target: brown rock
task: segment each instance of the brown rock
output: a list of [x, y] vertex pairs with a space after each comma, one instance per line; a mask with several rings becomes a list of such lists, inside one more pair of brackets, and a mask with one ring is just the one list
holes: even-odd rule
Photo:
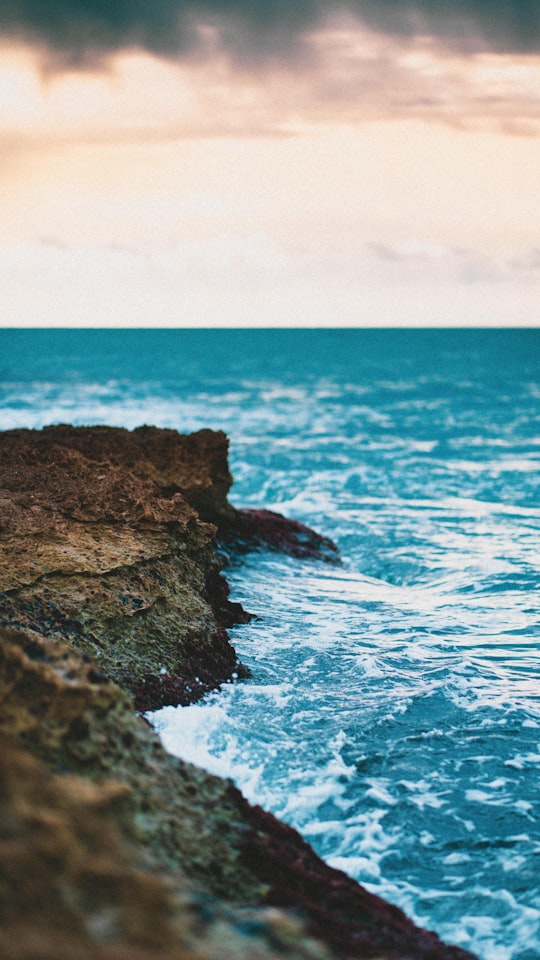
[[234, 622], [245, 622], [247, 616], [238, 604], [230, 604], [214, 548], [215, 525], [201, 521], [184, 494], [206, 503], [213, 517], [230, 513], [225, 494], [230, 483], [224, 435], [203, 431], [190, 437], [144, 427], [132, 433], [116, 428], [77, 428], [62, 426], [39, 431], [19, 430], [0, 433], [0, 562], [1, 622], [70, 643], [73, 648], [96, 659], [107, 675], [133, 694], [138, 710], [152, 709], [170, 703], [188, 703], [242, 670], [223, 627]]
[[203, 431], [190, 437], [153, 429], [77, 428], [62, 426], [39, 431], [11, 431], [0, 435], [0, 774], [0, 956], [17, 960], [158, 960], [190, 960], [194, 957], [225, 960], [329, 960], [336, 957], [378, 960], [466, 960], [470, 955], [442, 944], [434, 934], [416, 928], [405, 915], [322, 862], [296, 832], [244, 800], [234, 785], [168, 755], [147, 723], [134, 712], [170, 702], [188, 702], [240, 669], [224, 627], [247, 615], [229, 600], [214, 548], [216, 522], [231, 544], [307, 549], [310, 557], [331, 549], [307, 529], [261, 510], [240, 514], [226, 503], [229, 482], [225, 435]]

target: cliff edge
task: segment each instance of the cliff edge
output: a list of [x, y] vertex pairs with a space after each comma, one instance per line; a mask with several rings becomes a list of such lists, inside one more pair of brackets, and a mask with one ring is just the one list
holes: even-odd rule
[[322, 862], [296, 832], [244, 799], [234, 785], [168, 755], [140, 712], [170, 703], [184, 704], [244, 673], [225, 629], [250, 617], [238, 604], [231, 603], [215, 547], [218, 536], [222, 553], [266, 546], [335, 563], [333, 545], [301, 525], [265, 511], [237, 511], [226, 500], [231, 481], [225, 435], [206, 430], [185, 437], [171, 430], [56, 426], [39, 431], [17, 430], [0, 433], [0, 956], [17, 960], [142, 960], [187, 958], [325, 960], [337, 957], [388, 960], [466, 960], [470, 955], [415, 927], [405, 915]]

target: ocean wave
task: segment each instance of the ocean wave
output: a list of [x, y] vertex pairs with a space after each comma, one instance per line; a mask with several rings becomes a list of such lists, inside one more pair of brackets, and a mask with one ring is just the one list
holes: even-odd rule
[[232, 632], [233, 644], [254, 675], [189, 708], [163, 710], [151, 717], [169, 751], [235, 780], [247, 796], [297, 826], [323, 856], [445, 938], [472, 950], [483, 960], [539, 960], [540, 889], [536, 864], [540, 848], [537, 793], [540, 740], [538, 565], [540, 526], [538, 499], [538, 404], [540, 372], [531, 334], [462, 332], [434, 334], [387, 331], [275, 332], [271, 331], [113, 331], [84, 339], [69, 331], [17, 352], [17, 336], [1, 361], [0, 427], [39, 427], [53, 422], [106, 423], [130, 428], [148, 423], [188, 432], [205, 427], [225, 430], [231, 439], [232, 503], [281, 511], [332, 538], [339, 545], [343, 565], [336, 569], [259, 552], [227, 568], [233, 596], [260, 618]]

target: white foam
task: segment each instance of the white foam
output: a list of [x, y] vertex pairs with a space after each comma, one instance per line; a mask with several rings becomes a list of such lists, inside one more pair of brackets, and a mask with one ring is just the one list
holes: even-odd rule
[[230, 731], [225, 733], [227, 716], [224, 707], [215, 702], [208, 704], [197, 704], [187, 707], [165, 707], [158, 711], [145, 714], [157, 731], [164, 746], [171, 754], [196, 765], [220, 777], [241, 781], [243, 790], [248, 799], [257, 797], [264, 764], [253, 763], [251, 759], [241, 762], [239, 743], [235, 736]]
[[[408, 379], [397, 369], [395, 377], [349, 384], [326, 377], [317, 383], [253, 373], [224, 388], [206, 382], [188, 397], [183, 386], [158, 394], [156, 386], [123, 382], [13, 385], [5, 391], [0, 420], [3, 427], [42, 426], [51, 422], [110, 423], [131, 428], [149, 422], [186, 431], [210, 426], [230, 433], [234, 504], [276, 509], [338, 539], [345, 565], [338, 568], [266, 554], [249, 557], [227, 573], [235, 598], [263, 619], [234, 631], [233, 641], [241, 659], [253, 667], [254, 680], [231, 685], [195, 706], [150, 714], [168, 750], [221, 776], [232, 777], [247, 797], [289, 820], [335, 865], [402, 907], [420, 923], [489, 960], [515, 960], [540, 939], [531, 862], [539, 850], [534, 793], [540, 748], [533, 738], [540, 724], [534, 575], [537, 570], [540, 510], [534, 498], [538, 437], [527, 439], [518, 421], [479, 419], [461, 401], [425, 398], [422, 379]], [[492, 889], [497, 875], [508, 891]], [[455, 833], [459, 846], [444, 846]]]
[[351, 856], [349, 857], [331, 856], [326, 858], [329, 865], [348, 874], [361, 882], [366, 880], [371, 881], [376, 881], [380, 879], [381, 873], [381, 869], [377, 863], [364, 857], [359, 857]]
[[442, 859], [442, 863], [448, 866], [458, 865], [470, 862], [471, 856], [463, 852], [455, 852], [448, 855]]
[[390, 789], [391, 780], [387, 779], [382, 779], [376, 780], [372, 778], [366, 778], [366, 782], [369, 786], [365, 793], [366, 797], [369, 797], [383, 804], [392, 806], [398, 803], [398, 799], [391, 794]]
[[540, 752], [538, 753], [529, 752], [524, 754], [517, 754], [513, 757], [505, 761], [505, 766], [518, 770], [522, 770], [529, 766], [535, 766], [540, 764]]

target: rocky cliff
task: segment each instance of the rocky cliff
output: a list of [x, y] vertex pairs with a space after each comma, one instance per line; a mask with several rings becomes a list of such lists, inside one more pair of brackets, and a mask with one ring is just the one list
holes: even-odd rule
[[0, 955], [18, 960], [194, 958], [382, 958], [430, 960], [464, 960], [469, 954], [442, 944], [435, 935], [418, 929], [400, 912], [322, 862], [291, 828], [246, 802], [233, 785], [168, 755], [140, 712], [167, 703], [187, 703], [220, 684], [243, 674], [225, 628], [250, 616], [230, 601], [216, 550], [216, 536], [222, 553], [264, 546], [335, 562], [334, 546], [305, 527], [265, 511], [236, 511], [228, 502], [227, 437], [207, 430], [188, 436], [147, 427], [136, 430], [58, 426], [38, 431], [17, 430], [0, 434], [0, 900]]

